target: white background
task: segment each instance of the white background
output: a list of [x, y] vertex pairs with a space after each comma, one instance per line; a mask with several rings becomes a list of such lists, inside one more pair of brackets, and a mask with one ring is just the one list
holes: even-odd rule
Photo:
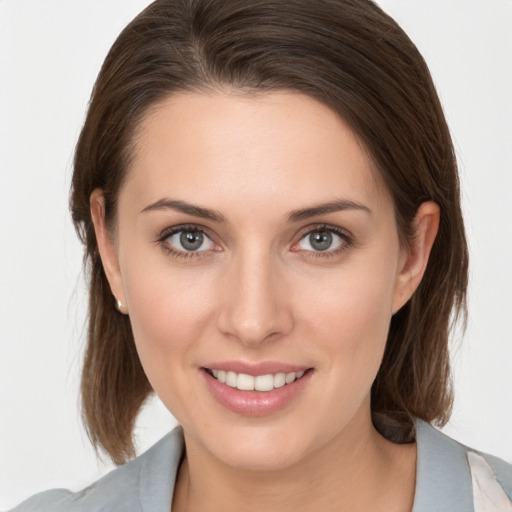
[[[9, 508], [33, 493], [55, 486], [78, 490], [112, 467], [97, 461], [81, 426], [78, 405], [78, 383], [84, 336], [85, 288], [81, 277], [81, 248], [74, 233], [67, 210], [72, 155], [94, 79], [111, 43], [129, 20], [150, 2], [143, 0], [0, 0], [0, 509]], [[512, 77], [512, 1], [504, 0], [381, 0], [381, 4], [404, 27], [426, 58], [440, 93], [458, 152], [471, 257], [470, 318], [467, 332], [453, 350], [456, 393], [455, 411], [446, 431], [464, 443], [512, 461]], [[154, 399], [141, 416], [136, 431], [139, 449], [144, 450], [174, 425], [174, 420], [159, 402]]]

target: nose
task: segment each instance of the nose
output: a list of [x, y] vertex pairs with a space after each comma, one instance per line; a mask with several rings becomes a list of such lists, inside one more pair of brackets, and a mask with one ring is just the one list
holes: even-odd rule
[[258, 248], [252, 251], [248, 250], [233, 259], [229, 265], [229, 269], [225, 274], [221, 289], [222, 297], [221, 301], [222, 305], [218, 318], [219, 329], [225, 335], [234, 337], [248, 347], [257, 347], [270, 340], [275, 340], [279, 337], [290, 332], [293, 326], [293, 318], [283, 276], [279, 269], [279, 264], [273, 260], [269, 253]]

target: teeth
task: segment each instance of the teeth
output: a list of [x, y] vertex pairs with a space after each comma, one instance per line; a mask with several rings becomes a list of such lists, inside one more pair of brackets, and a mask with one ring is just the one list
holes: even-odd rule
[[256, 377], [242, 373], [238, 374], [232, 371], [227, 371], [211, 369], [213, 376], [223, 383], [231, 387], [246, 391], [248, 390], [265, 391], [269, 391], [291, 383], [300, 378], [304, 375], [305, 371], [293, 372], [286, 373], [282, 372], [257, 376]]
[[289, 384], [294, 381], [296, 377], [296, 373], [294, 372], [289, 372], [291, 373], [287, 373], [286, 376], [285, 380], [286, 384]]
[[258, 376], [254, 378], [255, 383], [254, 388], [255, 390], [260, 391], [270, 391], [274, 388], [273, 383], [273, 375], [269, 374], [268, 375]]
[[238, 374], [236, 387], [240, 390], [254, 390], [255, 386], [255, 378], [252, 376], [244, 374]]
[[274, 388], [278, 388], [284, 386], [286, 383], [286, 374], [284, 373], [278, 373], [274, 375], [273, 384]]
[[237, 375], [236, 373], [232, 371], [228, 371], [226, 374], [226, 384], [231, 387], [236, 387], [237, 385]]

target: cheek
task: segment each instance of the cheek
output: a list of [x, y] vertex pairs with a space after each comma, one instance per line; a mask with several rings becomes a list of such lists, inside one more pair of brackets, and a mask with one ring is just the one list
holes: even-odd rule
[[330, 355], [330, 360], [325, 362], [337, 380], [342, 379], [345, 385], [352, 391], [362, 387], [370, 387], [380, 366], [387, 338], [391, 316], [394, 282], [393, 262], [377, 261], [369, 261], [368, 264], [348, 267], [325, 281], [323, 286], [316, 288], [315, 294], [305, 294], [299, 300], [303, 305], [303, 315], [308, 329], [307, 336], [317, 340], [317, 344], [325, 348], [324, 353]]
[[124, 271], [124, 284], [132, 328], [138, 353], [147, 375], [154, 388], [158, 390], [158, 382], [164, 382], [169, 379], [170, 373], [178, 375], [190, 366], [188, 357], [204, 329], [210, 310], [211, 299], [210, 287], [207, 283], [208, 276], [202, 276], [200, 281], [192, 273], [171, 271], [165, 261], [146, 265], [136, 265], [136, 261], [126, 260]]

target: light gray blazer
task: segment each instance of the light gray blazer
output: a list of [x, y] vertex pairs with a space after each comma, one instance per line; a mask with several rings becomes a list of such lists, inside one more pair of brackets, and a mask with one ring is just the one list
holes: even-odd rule
[[[451, 439], [423, 421], [416, 421], [416, 439], [418, 450], [415, 498], [412, 512], [512, 512], [512, 466], [500, 459], [471, 450]], [[62, 489], [46, 491], [30, 498], [11, 511], [14, 512], [169, 512], [179, 463], [184, 449], [183, 433], [179, 426], [140, 456], [114, 470], [82, 491], [75, 493]]]

